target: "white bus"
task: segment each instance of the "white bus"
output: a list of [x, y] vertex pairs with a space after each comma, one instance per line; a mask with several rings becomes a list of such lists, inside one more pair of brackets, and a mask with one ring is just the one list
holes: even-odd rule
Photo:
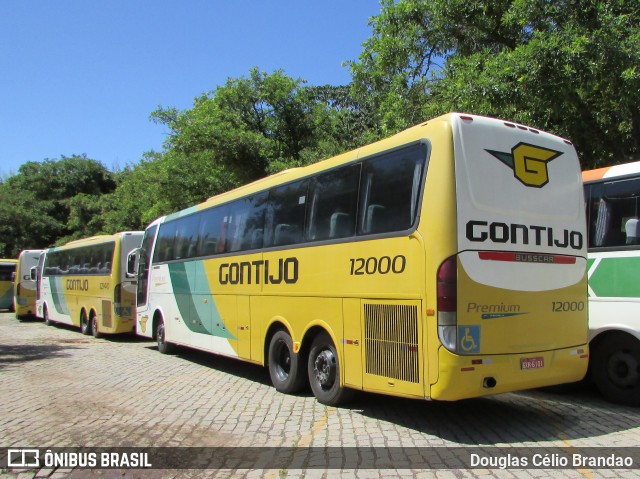
[[640, 405], [640, 161], [626, 164], [582, 172], [587, 204], [589, 251], [588, 269], [589, 285], [589, 335], [591, 352], [590, 367], [590, 376], [604, 397], [613, 402], [629, 405]]
[[275, 388], [284, 393], [294, 393], [308, 383], [319, 402], [336, 406], [354, 389], [406, 397], [453, 400], [581, 380], [588, 366], [585, 215], [580, 166], [571, 142], [523, 125], [476, 116], [450, 113], [376, 143], [306, 167], [286, 171], [212, 198], [204, 203], [156, 220], [147, 228], [139, 256], [137, 333], [157, 340], [161, 353], [177, 344], [267, 365]]

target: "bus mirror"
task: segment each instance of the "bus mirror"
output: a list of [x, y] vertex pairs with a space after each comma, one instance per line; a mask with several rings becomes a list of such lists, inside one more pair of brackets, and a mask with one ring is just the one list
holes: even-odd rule
[[32, 281], [36, 281], [37, 279], [37, 266], [36, 268], [35, 266], [30, 268], [30, 274], [29, 279]]
[[139, 259], [139, 255], [140, 249], [136, 248], [129, 253], [127, 257], [127, 269], [126, 273], [127, 277], [133, 278], [137, 276]]

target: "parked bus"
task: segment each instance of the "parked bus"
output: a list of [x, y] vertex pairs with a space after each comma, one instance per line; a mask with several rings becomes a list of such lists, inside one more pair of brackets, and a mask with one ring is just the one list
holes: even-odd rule
[[36, 303], [38, 314], [49, 325], [55, 322], [80, 327], [84, 334], [92, 334], [97, 337], [102, 334], [111, 334], [135, 331], [135, 301], [136, 289], [135, 282], [126, 276], [126, 263], [128, 252], [140, 246], [143, 232], [122, 232], [111, 235], [104, 235], [73, 241], [63, 246], [48, 249], [43, 252], [41, 271], [33, 274], [39, 276], [38, 297]]
[[14, 311], [15, 308], [13, 298], [13, 283], [15, 275], [17, 260], [13, 259], [0, 259], [0, 310], [5, 310]]
[[182, 345], [267, 366], [276, 390], [292, 394], [308, 384], [319, 401], [333, 406], [345, 401], [353, 389], [406, 397], [453, 400], [580, 380], [588, 365], [585, 219], [580, 166], [571, 142], [535, 129], [500, 120], [452, 113], [409, 129], [390, 138], [309, 166], [288, 170], [212, 198], [201, 204], [156, 220], [146, 230], [141, 249], [129, 262], [138, 273], [137, 334], [155, 338], [162, 354]]
[[44, 250], [23, 250], [19, 255], [16, 270], [14, 285], [14, 299], [16, 319], [21, 319], [34, 318], [36, 310], [35, 306], [37, 283], [31, 277], [31, 269], [37, 266], [40, 256]]
[[590, 376], [604, 397], [613, 402], [630, 405], [640, 405], [640, 161], [626, 164], [582, 172], [587, 206], [589, 252], [588, 267], [589, 289], [589, 335], [591, 352], [590, 365]]

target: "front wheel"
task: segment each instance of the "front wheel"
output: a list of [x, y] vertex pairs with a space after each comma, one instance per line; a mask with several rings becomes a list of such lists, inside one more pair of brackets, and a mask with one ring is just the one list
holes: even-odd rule
[[596, 347], [592, 353], [591, 375], [597, 387], [605, 399], [615, 403], [633, 406], [640, 406], [640, 342], [632, 336], [624, 333], [617, 333], [605, 337]]
[[43, 317], [44, 321], [47, 326], [52, 326], [53, 324], [53, 322], [49, 316], [48, 311], [48, 309], [46, 305], [44, 305], [43, 308]]
[[297, 393], [303, 389], [305, 378], [303, 371], [303, 367], [300, 363], [300, 358], [298, 354], [294, 353], [292, 340], [290, 336], [286, 331], [280, 330], [275, 333], [270, 342], [268, 353], [268, 367], [271, 380], [276, 390], [282, 393], [289, 394]]
[[330, 337], [326, 332], [322, 332], [314, 338], [311, 347], [308, 362], [308, 375], [311, 388], [318, 401], [326, 405], [333, 406], [337, 406], [348, 401], [352, 395], [353, 391], [340, 386], [340, 366], [337, 351]]
[[166, 333], [165, 326], [163, 319], [159, 317], [156, 327], [156, 339], [159, 352], [163, 354], [170, 354], [174, 352], [175, 348], [173, 344], [166, 342], [165, 337]]

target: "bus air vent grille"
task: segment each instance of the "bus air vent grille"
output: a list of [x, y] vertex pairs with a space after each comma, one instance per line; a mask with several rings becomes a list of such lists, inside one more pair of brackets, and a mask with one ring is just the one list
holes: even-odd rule
[[419, 383], [419, 371], [417, 307], [409, 305], [365, 304], [364, 309], [366, 360], [366, 373], [415, 383]]

